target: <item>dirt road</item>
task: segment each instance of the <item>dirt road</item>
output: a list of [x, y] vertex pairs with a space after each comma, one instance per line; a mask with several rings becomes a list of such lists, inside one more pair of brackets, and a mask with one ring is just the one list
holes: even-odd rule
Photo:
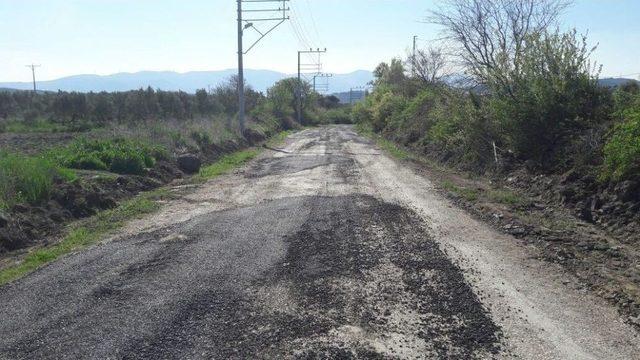
[[532, 252], [510, 237], [496, 232], [450, 204], [434, 188], [428, 179], [389, 158], [346, 125], [307, 130], [292, 135], [280, 151], [269, 151], [243, 169], [210, 182], [169, 203], [156, 215], [131, 223], [121, 233], [106, 242], [60, 260], [0, 290], [0, 353], [2, 358], [216, 358], [402, 358], [640, 359], [640, 339], [635, 331], [620, 321], [614, 309], [589, 293], [564, 285], [569, 277], [560, 268], [535, 260]]

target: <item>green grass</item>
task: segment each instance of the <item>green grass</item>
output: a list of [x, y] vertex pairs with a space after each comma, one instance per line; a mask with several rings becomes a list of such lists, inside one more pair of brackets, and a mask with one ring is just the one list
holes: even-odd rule
[[122, 138], [114, 138], [103, 140], [78, 139], [67, 146], [48, 151], [47, 156], [63, 167], [88, 170], [108, 170], [115, 173], [140, 175], [144, 173], [145, 168], [152, 167], [157, 159], [165, 159], [169, 156], [165, 148], [142, 141]]
[[377, 140], [377, 145], [382, 149], [390, 154], [395, 158], [401, 160], [405, 160], [411, 158], [411, 154], [407, 151], [401, 148], [393, 142], [380, 137]]
[[517, 206], [525, 204], [525, 199], [524, 199], [513, 192], [509, 190], [503, 189], [494, 189], [487, 192], [487, 196], [490, 200], [501, 203], [509, 205], [513, 205]]
[[207, 180], [226, 173], [232, 169], [241, 165], [249, 161], [254, 158], [259, 154], [259, 150], [253, 149], [238, 151], [224, 156], [212, 164], [201, 168], [200, 172], [198, 176], [201, 180]]
[[44, 120], [40, 120], [32, 124], [28, 124], [22, 121], [12, 121], [5, 124], [4, 131], [10, 133], [46, 133], [65, 132], [71, 130], [66, 126], [49, 122]]
[[72, 170], [61, 168], [50, 159], [43, 157], [4, 153], [0, 153], [0, 209], [6, 209], [18, 203], [29, 203], [34, 204], [45, 200], [49, 197], [56, 177], [66, 181], [74, 181], [77, 175]]
[[118, 229], [128, 220], [157, 211], [160, 206], [157, 201], [168, 196], [167, 189], [161, 189], [152, 192], [144, 193], [130, 200], [124, 202], [116, 208], [101, 212], [70, 230], [68, 234], [59, 243], [32, 251], [17, 265], [0, 270], [0, 285], [13, 281], [64, 255], [84, 248], [98, 241], [111, 231]]
[[[38, 249], [31, 252], [19, 264], [0, 270], [0, 285], [13, 281], [66, 254], [77, 251], [97, 242], [110, 232], [118, 229], [128, 220], [139, 217], [157, 211], [160, 207], [158, 200], [170, 197], [169, 193], [166, 187], [152, 192], [143, 193], [123, 203], [114, 209], [103, 211], [72, 228], [62, 241], [56, 244]], [[211, 179], [247, 162], [256, 157], [261, 152], [257, 149], [249, 149], [236, 152], [223, 157], [214, 163], [201, 169], [200, 173], [196, 178], [203, 180]], [[269, 139], [275, 143], [282, 142], [291, 132], [282, 132]]]
[[371, 126], [367, 124], [360, 123], [355, 126], [357, 132], [364, 136], [371, 138], [376, 141], [377, 146], [387, 152], [392, 156], [400, 160], [404, 160], [408, 159], [413, 158], [413, 155], [409, 152], [400, 147], [392, 141], [388, 140], [377, 134], [372, 130]]
[[294, 131], [290, 130], [286, 130], [278, 133], [273, 136], [266, 141], [266, 145], [270, 147], [275, 147], [280, 145], [284, 143], [285, 139], [293, 133]]
[[479, 197], [479, 192], [475, 189], [471, 189], [457, 186], [452, 182], [448, 180], [444, 180], [442, 183], [442, 187], [447, 191], [454, 194], [459, 196], [469, 201], [476, 201]]

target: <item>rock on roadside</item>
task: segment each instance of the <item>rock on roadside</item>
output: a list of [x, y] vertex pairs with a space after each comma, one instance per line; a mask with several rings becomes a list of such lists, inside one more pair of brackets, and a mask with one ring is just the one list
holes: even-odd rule
[[177, 161], [179, 168], [183, 171], [190, 174], [196, 173], [200, 170], [201, 164], [201, 160], [196, 155], [190, 154], [185, 154], [178, 156]]

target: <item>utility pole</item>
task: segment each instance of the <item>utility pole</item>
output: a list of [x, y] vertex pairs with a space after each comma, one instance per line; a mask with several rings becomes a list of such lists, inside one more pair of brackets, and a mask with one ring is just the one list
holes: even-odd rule
[[[298, 123], [302, 125], [302, 90], [303, 86], [302, 81], [302, 66], [308, 66], [311, 64], [301, 64], [301, 54], [317, 54], [326, 53], [328, 49], [320, 50], [319, 48], [315, 50], [313, 49], [298, 51], [298, 64], [297, 85], [296, 96], [297, 104], [296, 115]], [[312, 64], [317, 67], [316, 73], [320, 73], [320, 64]]]
[[356, 90], [360, 91], [362, 95], [356, 100], [361, 100], [366, 99], [367, 93], [367, 88], [368, 90], [369, 86], [356, 86], [358, 87], [354, 87], [350, 88], [349, 96], [350, 98], [349, 102], [351, 106], [353, 104], [354, 96], [353, 97], [354, 91], [355, 90]]
[[413, 38], [413, 43], [412, 62], [412, 75], [414, 75], [415, 77], [416, 71], [415, 72], [416, 64], [415, 66], [416, 61], [416, 51], [417, 47], [416, 45], [417, 39], [418, 37], [414, 35]]
[[[238, 52], [238, 110], [239, 108], [238, 116], [240, 131], [244, 135], [246, 127], [245, 122], [245, 105], [243, 57], [259, 42], [271, 32], [290, 17], [286, 15], [290, 9], [285, 5], [289, 0], [237, 0]], [[257, 32], [258, 38], [245, 51], [243, 45], [244, 31], [251, 28]], [[261, 31], [253, 25], [257, 22], [268, 22], [272, 26], [265, 31]], [[243, 19], [243, 13], [251, 13], [266, 14], [266, 15], [248, 19]], [[279, 8], [261, 8], [260, 6], [264, 4], [270, 4], [273, 3], [279, 3]], [[243, 9], [243, 3], [250, 4], [249, 8]]]
[[[313, 76], [313, 90], [316, 91], [317, 91], [317, 87], [316, 80], [318, 78], [328, 78], [326, 79], [333, 77], [333, 74], [321, 73], [317, 73], [317, 74]], [[328, 84], [327, 82], [326, 86], [323, 86], [323, 90], [328, 91]]]
[[36, 83], [35, 71], [35, 68], [42, 66], [40, 65], [31, 64], [29, 65], [24, 65], [29, 68], [30, 68], [32, 72], [33, 88], [34, 94], [37, 90]]

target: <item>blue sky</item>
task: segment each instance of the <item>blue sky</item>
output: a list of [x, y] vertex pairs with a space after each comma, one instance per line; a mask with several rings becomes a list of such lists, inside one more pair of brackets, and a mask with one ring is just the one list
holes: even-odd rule
[[[169, 70], [183, 72], [194, 70], [217, 70], [236, 67], [235, 0], [0, 0], [0, 81], [30, 81], [30, 72], [24, 65], [33, 62], [43, 65], [38, 70], [38, 79], [45, 80], [69, 75], [89, 73], [106, 74], [147, 70]], [[438, 28], [421, 22], [437, 2], [426, 0], [291, 0], [293, 22], [285, 23], [246, 56], [246, 68], [269, 69], [290, 73], [296, 72], [296, 50], [306, 46], [327, 47], [329, 52], [323, 57], [324, 71], [340, 73], [361, 69], [371, 69], [381, 61], [407, 53], [413, 35], [418, 35], [423, 45], [438, 37]], [[563, 27], [575, 27], [581, 32], [588, 31], [590, 43], [600, 45], [593, 58], [603, 65], [603, 76], [640, 73], [640, 4], [639, 0], [577, 0], [562, 19]]]

